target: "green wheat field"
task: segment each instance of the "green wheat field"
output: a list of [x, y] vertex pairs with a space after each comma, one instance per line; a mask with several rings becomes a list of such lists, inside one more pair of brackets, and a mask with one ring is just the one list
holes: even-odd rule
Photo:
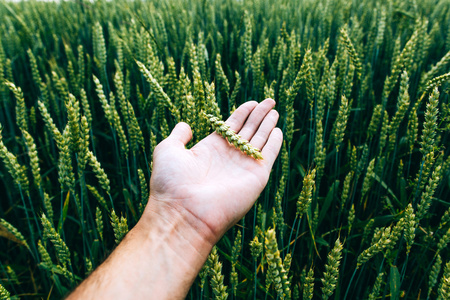
[[78, 1], [50, 2], [26, 1], [17, 3], [0, 1], [0, 299], [61, 299], [97, 267], [137, 222], [148, 200], [153, 150], [180, 120], [189, 123], [195, 135], [189, 147], [212, 132], [206, 113], [225, 120], [242, 102], [275, 98], [280, 118], [278, 125], [284, 132], [284, 143], [267, 186], [249, 213], [217, 243], [186, 299], [450, 299], [450, 87], [450, 0], [224, 0]]

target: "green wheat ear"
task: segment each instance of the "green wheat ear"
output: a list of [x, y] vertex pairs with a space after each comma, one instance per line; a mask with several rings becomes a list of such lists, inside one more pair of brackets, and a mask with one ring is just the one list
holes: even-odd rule
[[244, 139], [234, 132], [231, 128], [218, 118], [214, 116], [209, 114], [205, 114], [212, 128], [220, 135], [226, 139], [229, 143], [233, 145], [238, 149], [249, 156], [251, 156], [256, 159], [263, 159], [260, 150], [252, 146], [248, 141]]

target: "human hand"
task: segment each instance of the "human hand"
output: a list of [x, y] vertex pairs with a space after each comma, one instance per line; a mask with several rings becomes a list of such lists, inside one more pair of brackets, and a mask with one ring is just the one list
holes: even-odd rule
[[153, 170], [150, 183], [150, 200], [144, 215], [151, 215], [151, 212], [170, 211], [190, 215], [189, 222], [198, 224], [188, 224], [194, 228], [207, 228], [210, 232], [205, 234], [212, 243], [216, 243], [224, 233], [248, 212], [267, 183], [271, 169], [280, 149], [283, 139], [281, 129], [275, 128], [279, 114], [274, 110], [275, 100], [267, 99], [259, 103], [252, 101], [241, 105], [230, 117], [226, 122], [233, 130], [246, 139], [255, 147], [261, 149], [263, 160], [257, 160], [246, 155], [231, 145], [223, 138], [216, 133], [212, 133], [189, 150], [184, 147], [192, 139], [192, 133], [187, 123], [179, 123], [173, 130], [170, 136], [158, 145], [153, 154]]
[[94, 271], [68, 298], [75, 299], [184, 299], [213, 246], [225, 232], [247, 213], [267, 183], [271, 169], [280, 149], [282, 141], [282, 131], [275, 127], [278, 119], [278, 113], [272, 109], [275, 103], [271, 98], [259, 103], [252, 101], [241, 105], [226, 122], [235, 131], [257, 148], [261, 148], [264, 159], [257, 160], [244, 154], [232, 146], [223, 138], [216, 133], [211, 134], [189, 150], [184, 147], [193, 136], [188, 124], [179, 123], [173, 130], [170, 136], [158, 145], [153, 154], [154, 159], [153, 170], [150, 182], [150, 199], [142, 217], [103, 264]]

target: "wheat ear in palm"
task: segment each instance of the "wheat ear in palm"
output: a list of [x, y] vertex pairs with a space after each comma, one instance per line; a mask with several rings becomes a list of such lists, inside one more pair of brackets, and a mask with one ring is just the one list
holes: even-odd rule
[[225, 122], [214, 116], [210, 114], [206, 114], [208, 121], [213, 129], [219, 134], [223, 137], [231, 144], [249, 156], [251, 156], [256, 159], [263, 159], [260, 150], [252, 146], [248, 141], [244, 139], [233, 131], [229, 126], [225, 124]]

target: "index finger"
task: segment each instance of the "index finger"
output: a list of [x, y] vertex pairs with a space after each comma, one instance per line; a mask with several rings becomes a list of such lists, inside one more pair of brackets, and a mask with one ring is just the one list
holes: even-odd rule
[[233, 131], [238, 132], [243, 126], [248, 117], [253, 110], [258, 104], [258, 102], [254, 101], [248, 101], [250, 102], [246, 102], [238, 107], [234, 112], [225, 122]]
[[266, 143], [263, 147], [261, 151], [262, 156], [263, 156], [269, 170], [271, 169], [280, 151], [282, 145], [283, 139], [283, 134], [280, 128], [277, 127], [272, 130]]

